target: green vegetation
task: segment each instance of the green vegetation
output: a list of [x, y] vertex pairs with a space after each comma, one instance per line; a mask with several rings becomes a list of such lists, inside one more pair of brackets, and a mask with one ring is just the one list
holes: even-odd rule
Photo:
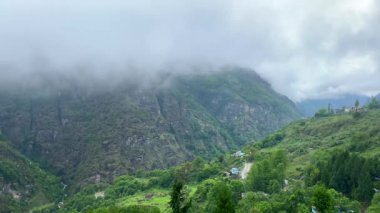
[[173, 186], [171, 194], [171, 199], [169, 203], [170, 206], [173, 212], [174, 213], [186, 213], [191, 205], [191, 201], [187, 201], [187, 194], [185, 191], [183, 182], [177, 178], [176, 178], [173, 184]]
[[[0, 140], [0, 208], [0, 212], [24, 212], [30, 209], [50, 206], [61, 198], [62, 194], [61, 185], [58, 178], [45, 172], [34, 163], [15, 150], [6, 142]], [[2, 136], [0, 138], [4, 139]]]
[[122, 207], [111, 207], [99, 208], [94, 210], [90, 210], [89, 213], [158, 213], [161, 211], [156, 207], [149, 206], [135, 205], [130, 205], [132, 206]]
[[313, 203], [316, 207], [319, 212], [323, 213], [330, 212], [333, 208], [333, 199], [331, 195], [328, 191], [324, 186], [317, 186], [313, 193], [313, 198], [312, 196], [313, 201], [312, 201]]
[[351, 154], [347, 151], [343, 152], [337, 151], [339, 152], [334, 153], [328, 161], [319, 163], [316, 168], [319, 173], [315, 173], [314, 171], [310, 172], [310, 176], [307, 180], [308, 184], [314, 185], [316, 183], [321, 181], [327, 186], [335, 189], [345, 194], [350, 197], [363, 202], [370, 202], [374, 193], [374, 181], [376, 177], [380, 177], [380, 163], [378, 158], [371, 158], [367, 159], [362, 157], [357, 156], [357, 154]]
[[371, 109], [380, 109], [380, 102], [377, 98], [373, 97], [370, 99], [369, 105], [368, 103], [368, 108]]
[[247, 179], [247, 187], [253, 191], [259, 191], [267, 193], [274, 193], [278, 192], [282, 189], [285, 176], [285, 171], [287, 163], [287, 157], [285, 151], [281, 150], [277, 150], [268, 158], [270, 159], [265, 159], [259, 162], [255, 163], [252, 170], [251, 170]]
[[228, 185], [221, 181], [217, 181], [214, 185], [210, 190], [207, 195], [207, 202], [205, 210], [208, 212], [223, 213], [233, 213], [235, 210], [235, 205], [236, 205], [233, 200], [231, 189]]
[[[362, 112], [360, 118], [355, 118], [349, 114], [344, 114], [298, 121], [279, 131], [269, 136], [260, 142], [247, 146], [244, 151], [246, 154], [245, 158], [238, 158], [231, 155], [220, 156], [213, 161], [207, 161], [199, 157], [192, 161], [166, 170], [139, 171], [134, 175], [120, 176], [112, 185], [102, 185], [88, 186], [83, 190], [75, 195], [67, 198], [61, 212], [107, 211], [107, 208], [121, 208], [135, 206], [132, 208], [157, 208], [161, 212], [235, 212], [239, 213], [248, 212], [270, 213], [275, 212], [310, 212], [313, 207], [320, 212], [358, 212], [362, 209], [368, 207], [368, 212], [377, 212], [379, 195], [374, 193], [374, 188], [380, 188], [379, 175], [379, 169], [380, 110], [370, 110]], [[254, 160], [253, 167], [245, 180], [225, 176], [224, 172], [233, 167], [242, 167], [245, 160]], [[94, 194], [100, 191], [104, 192], [104, 198], [95, 198]]]
[[[208, 162], [199, 157], [191, 162], [183, 164], [173, 168], [164, 170], [140, 171], [134, 176], [128, 175], [120, 176], [110, 185], [99, 184], [95, 185], [88, 185], [79, 192], [65, 200], [64, 205], [59, 211], [62, 212], [79, 212], [94, 211], [98, 209], [102, 210], [111, 206], [120, 207], [126, 207], [136, 205], [157, 207], [161, 212], [169, 211], [172, 207], [177, 212], [186, 212], [192, 205], [192, 200], [200, 183], [211, 178], [217, 178], [222, 176], [224, 171], [228, 169], [230, 165], [241, 164], [241, 160], [226, 156], [223, 160], [219, 160]], [[103, 192], [105, 196], [96, 198], [95, 195], [98, 192]]]
[[374, 197], [371, 202], [371, 206], [368, 209], [368, 213], [375, 213], [380, 212], [380, 193], [376, 193]]
[[323, 117], [327, 117], [331, 115], [333, 115], [333, 113], [327, 109], [323, 108], [319, 110], [317, 110], [319, 111], [315, 113], [315, 117], [318, 118]]

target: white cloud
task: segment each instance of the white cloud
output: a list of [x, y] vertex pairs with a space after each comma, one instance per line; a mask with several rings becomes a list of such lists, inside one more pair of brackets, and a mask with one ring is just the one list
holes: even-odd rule
[[55, 72], [69, 72], [80, 65], [90, 65], [99, 74], [106, 75], [114, 70], [126, 72], [132, 67], [138, 67], [146, 72], [159, 70], [171, 63], [182, 64], [211, 64], [215, 65], [234, 64], [253, 68], [271, 83], [275, 89], [296, 100], [333, 96], [345, 93], [371, 94], [380, 90], [379, 51], [380, 46], [378, 25], [380, 21], [379, 4], [373, 0], [322, 0], [318, 1], [298, 0], [269, 1], [255, 0], [239, 0], [179, 1], [171, 0], [155, 1], [151, 0], [131, 1], [111, 0], [105, 1], [75, 0], [1, 0], [0, 5], [0, 66], [5, 67], [13, 67], [11, 75], [8, 68], [0, 69], [1, 75], [16, 79], [35, 70], [34, 63], [42, 58], [48, 61], [49, 67], [54, 67]]

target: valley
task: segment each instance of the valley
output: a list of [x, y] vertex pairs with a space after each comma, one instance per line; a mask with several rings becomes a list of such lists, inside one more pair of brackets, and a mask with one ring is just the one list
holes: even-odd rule
[[[301, 116], [294, 103], [284, 96], [273, 91], [271, 86], [253, 71], [235, 67], [230, 67], [214, 73], [167, 76], [145, 88], [132, 84], [115, 86], [109, 89], [101, 88], [93, 90], [86, 86], [73, 84], [70, 88], [63, 89], [52, 85], [42, 88], [37, 88], [27, 91], [22, 89], [6, 90], [0, 92], [0, 128], [6, 143], [26, 158], [35, 163], [43, 170], [56, 177], [67, 186], [64, 193], [71, 195], [93, 184], [102, 185], [111, 183], [122, 175], [135, 175], [141, 170], [164, 169], [190, 161], [200, 156], [207, 160], [211, 160], [232, 150], [237, 150], [248, 144], [259, 140]], [[16, 183], [10, 183], [11, 188]]]
[[[200, 212], [215, 211], [217, 199], [214, 194], [217, 190], [219, 195], [228, 196], [224, 208], [231, 208], [238, 212], [246, 212], [252, 210], [259, 212], [310, 212], [312, 208], [327, 208], [333, 211], [349, 211], [358, 212], [366, 210], [371, 213], [376, 213], [378, 208], [376, 201], [379, 195], [374, 189], [380, 188], [380, 182], [377, 178], [380, 174], [379, 162], [380, 116], [380, 109], [371, 109], [361, 112], [360, 117], [355, 117], [351, 114], [343, 114], [320, 118], [313, 118], [294, 122], [257, 143], [247, 144], [243, 150], [246, 155], [242, 158], [230, 153], [208, 162], [198, 156], [194, 161], [164, 170], [140, 171], [136, 175], [122, 176], [109, 186], [97, 184], [88, 187], [74, 196], [67, 199], [61, 212], [92, 210], [89, 212], [113, 212], [117, 210], [133, 206], [137, 209], [144, 206], [153, 212], [172, 212], [169, 203], [173, 195], [173, 184], [180, 179], [184, 185], [181, 191], [184, 197], [183, 204], [192, 203], [188, 212]], [[225, 175], [232, 168], [241, 168], [242, 172], [252, 164], [246, 162], [254, 162], [247, 176], [241, 180], [239, 176]], [[340, 175], [338, 182], [347, 181], [347, 185], [334, 185], [333, 180], [335, 175]], [[93, 194], [98, 191], [104, 191], [104, 198], [96, 199]], [[326, 206], [319, 206], [317, 199], [328, 198]], [[359, 181], [359, 188], [353, 189], [353, 193], [346, 191], [347, 187], [357, 187], [356, 183], [349, 181]], [[339, 161], [339, 157], [346, 154], [347, 164]], [[350, 173], [351, 169], [362, 171]], [[363, 181], [368, 174], [368, 183]], [[337, 172], [329, 178], [330, 172]], [[333, 168], [336, 163], [338, 169]]]

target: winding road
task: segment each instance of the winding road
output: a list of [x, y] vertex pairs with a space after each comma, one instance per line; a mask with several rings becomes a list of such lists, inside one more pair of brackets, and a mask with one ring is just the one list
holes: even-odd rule
[[244, 166], [241, 172], [241, 179], [245, 179], [248, 175], [249, 171], [250, 171], [253, 164], [254, 163], [244, 163]]

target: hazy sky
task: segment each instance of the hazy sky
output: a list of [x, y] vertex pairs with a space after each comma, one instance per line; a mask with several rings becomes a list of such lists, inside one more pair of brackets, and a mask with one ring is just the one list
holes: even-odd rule
[[[111, 76], [118, 77], [115, 73], [142, 72], [141, 77], [174, 64], [184, 67], [188, 65], [204, 64], [217, 66], [231, 64], [252, 68], [269, 81], [276, 90], [295, 100], [335, 96], [346, 93], [358, 93], [372, 95], [380, 91], [380, 3], [375, 0], [283, 0], [279, 1], [259, 0], [140, 0], [136, 1], [118, 0], [0, 0], [0, 79], [18, 79], [23, 80], [45, 65], [47, 72], [74, 75], [82, 67], [88, 70], [89, 75]], [[181, 72], [181, 69], [173, 68], [173, 72]]]

